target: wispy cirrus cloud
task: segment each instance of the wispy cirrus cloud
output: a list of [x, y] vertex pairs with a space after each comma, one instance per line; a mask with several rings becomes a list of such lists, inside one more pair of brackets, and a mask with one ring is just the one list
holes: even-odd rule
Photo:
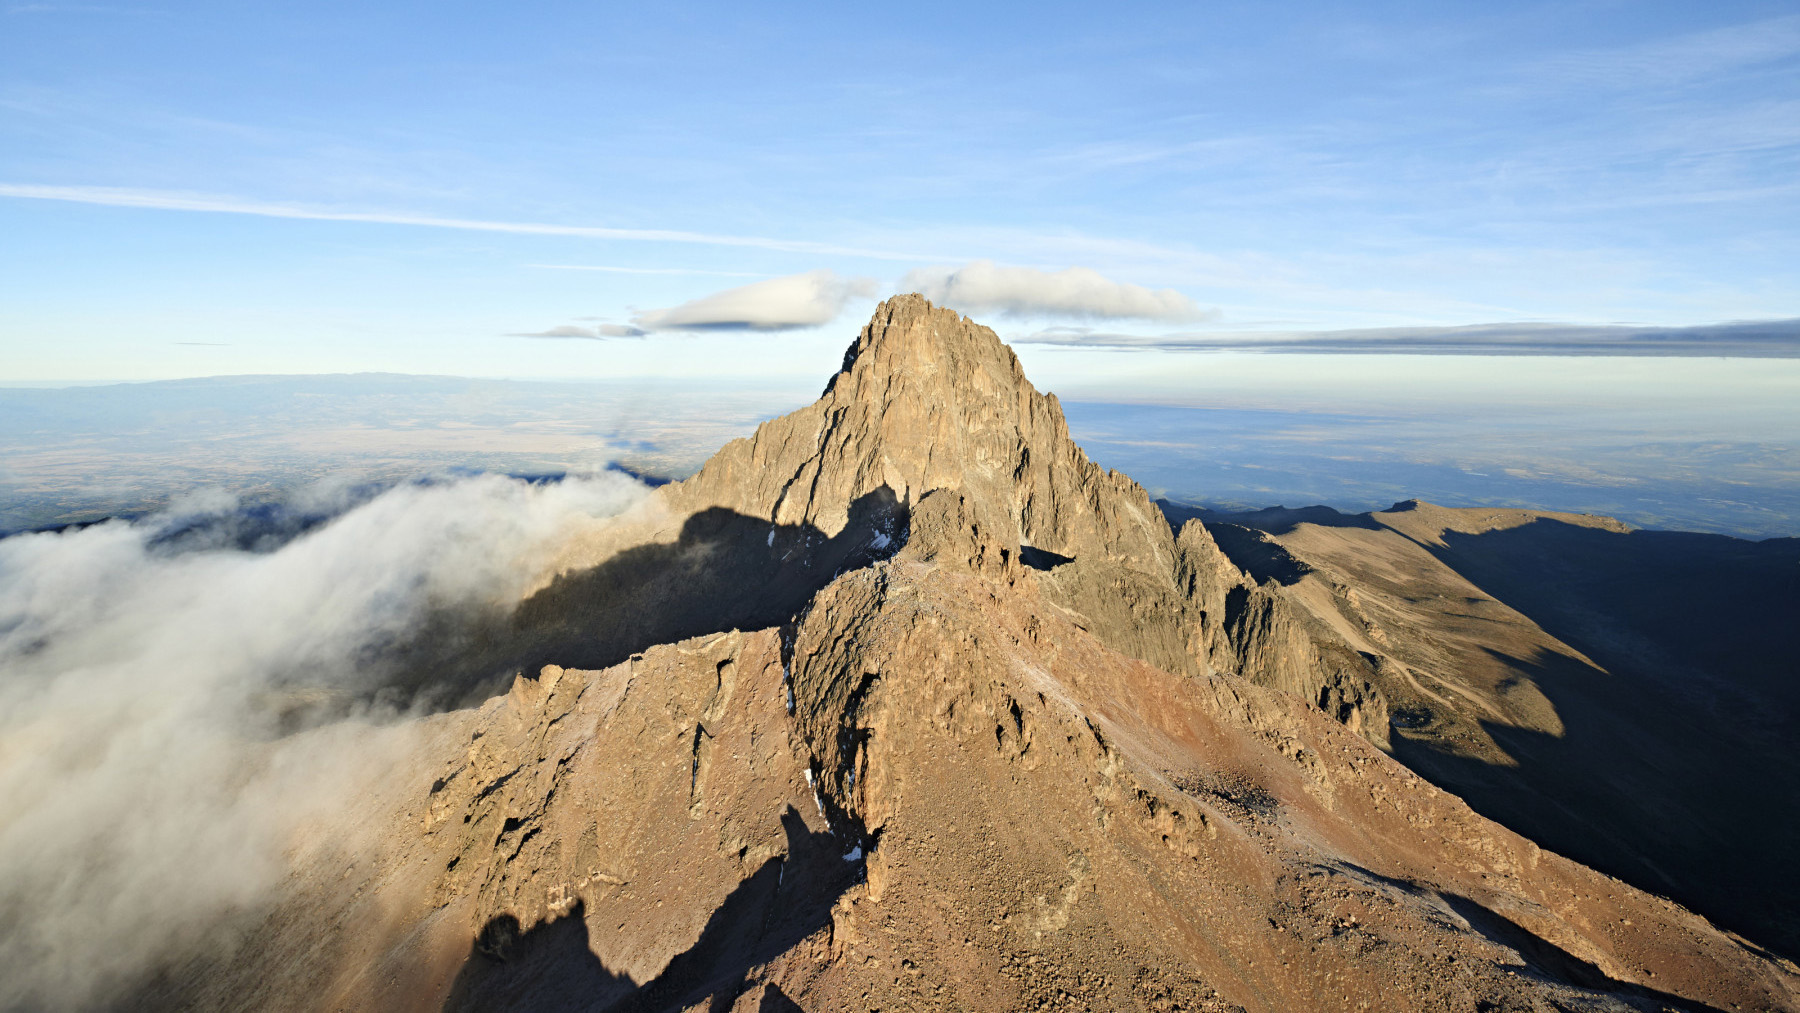
[[608, 323], [601, 323], [590, 326], [570, 325], [560, 325], [536, 332], [516, 332], [508, 336], [549, 339], [577, 339], [600, 340], [620, 338], [642, 338], [648, 333], [642, 329], [628, 325]]
[[610, 265], [560, 264], [527, 264], [528, 268], [552, 270], [583, 271], [635, 275], [662, 276], [706, 276], [748, 278], [761, 278], [769, 276], [763, 273], [671, 267], [663, 268]]
[[58, 3], [28, 3], [11, 5], [5, 8], [5, 14], [12, 15], [74, 13], [164, 15], [168, 14], [165, 10], [113, 5], [74, 4]]
[[1090, 328], [1068, 327], [1050, 328], [1009, 339], [1014, 343], [1097, 348], [1187, 351], [1255, 351], [1266, 352], [1503, 355], [1736, 357], [1741, 358], [1800, 358], [1800, 323], [1800, 319], [1732, 322], [1713, 325], [1682, 327], [1548, 323], [1497, 323], [1450, 327], [1406, 327], [1321, 331], [1252, 332], [1244, 331], [1187, 332], [1156, 335], [1109, 333]]
[[1544, 60], [1533, 75], [1539, 81], [1577, 85], [1641, 89], [1648, 85], [1675, 85], [1737, 72], [1800, 54], [1800, 15], [1790, 15], [1725, 26], [1630, 46], [1569, 52]]
[[1217, 314], [1199, 307], [1192, 299], [1172, 289], [1153, 289], [1109, 279], [1090, 269], [1076, 266], [1053, 273], [1025, 267], [1000, 266], [989, 260], [978, 260], [958, 268], [939, 267], [921, 268], [908, 273], [902, 283], [904, 289], [918, 292], [935, 302], [969, 312], [1025, 317], [1057, 316], [1084, 319], [1140, 319], [1170, 322], [1186, 322], [1207, 319]]
[[348, 211], [176, 191], [110, 187], [0, 183], [0, 197], [57, 201], [132, 208], [234, 214], [273, 218], [397, 225], [485, 232], [734, 247], [884, 260], [917, 261], [929, 258], [914, 253], [843, 246], [800, 240], [661, 229], [647, 229], [457, 218], [382, 211]]

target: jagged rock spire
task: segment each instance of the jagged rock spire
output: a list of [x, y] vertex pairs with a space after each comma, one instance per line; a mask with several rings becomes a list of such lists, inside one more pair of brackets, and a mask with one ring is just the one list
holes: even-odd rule
[[[1099, 467], [1073, 442], [1058, 398], [1034, 388], [1013, 351], [991, 330], [914, 293], [884, 300], [851, 345], [820, 399], [761, 425], [751, 437], [726, 444], [693, 478], [659, 489], [660, 537], [694, 549], [672, 555], [685, 575], [657, 595], [608, 593], [606, 601], [656, 601], [638, 625], [664, 632], [697, 632], [707, 615], [738, 625], [781, 621], [776, 612], [795, 611], [833, 574], [898, 550], [907, 521], [932, 496], [942, 497], [920, 516], [909, 555], [916, 560], [976, 562], [998, 574], [1034, 567], [1043, 595], [1110, 648], [1179, 675], [1222, 669], [1312, 700], [1348, 698], [1357, 722], [1381, 735], [1386, 711], [1350, 651], [1344, 664], [1328, 663], [1297, 615], [1228, 563], [1201, 524], [1191, 523], [1179, 542], [1146, 491], [1127, 476]], [[562, 560], [568, 570], [600, 563], [623, 542], [589, 545], [585, 557]], [[691, 623], [668, 625], [693, 600]], [[715, 589], [696, 596], [695, 581]], [[615, 530], [615, 540], [640, 536]]]
[[726, 505], [780, 525], [809, 524], [830, 535], [842, 530], [851, 504], [883, 487], [909, 506], [936, 489], [960, 490], [1003, 528], [995, 537], [1077, 559], [1093, 554], [1147, 573], [1168, 571], [1173, 538], [1144, 490], [1126, 477], [1098, 468], [1072, 440], [1057, 397], [1041, 393], [1027, 380], [1017, 357], [992, 330], [911, 293], [883, 301], [846, 353], [843, 367], [815, 404], [764, 424], [753, 437], [724, 447], [679, 493], [689, 505]]

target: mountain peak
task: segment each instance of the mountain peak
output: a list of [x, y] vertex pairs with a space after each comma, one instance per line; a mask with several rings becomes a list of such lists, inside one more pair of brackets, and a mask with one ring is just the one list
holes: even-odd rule
[[935, 490], [960, 491], [978, 515], [990, 518], [992, 538], [1014, 553], [1024, 544], [1064, 557], [1094, 556], [1157, 572], [1166, 569], [1173, 541], [1165, 524], [1137, 483], [1098, 467], [1073, 443], [1058, 399], [1038, 391], [1026, 377], [1018, 358], [994, 331], [912, 293], [883, 301], [846, 352], [843, 366], [816, 403], [762, 425], [752, 438], [731, 443], [672, 494], [690, 508], [719, 505], [781, 525], [806, 524], [835, 537], [847, 521], [851, 505], [881, 491], [909, 509]]
[[[1431, 560], [1424, 542], [1359, 526], [1315, 529], [1355, 536], [1373, 577], [1333, 584], [1337, 555], [1295, 579], [1249, 573], [1192, 519], [1176, 538], [1140, 486], [1089, 461], [1071, 439], [1057, 401], [1027, 383], [1017, 358], [992, 331], [913, 295], [883, 302], [819, 400], [728, 444], [692, 479], [660, 488], [629, 516], [610, 520], [507, 623], [468, 642], [528, 674], [483, 707], [436, 716], [357, 818], [386, 832], [383, 851], [347, 872], [340, 852], [322, 851], [283, 906], [226, 961], [199, 961], [206, 1000], [166, 1006], [234, 1008], [304, 996], [330, 1008], [633, 1009], [1048, 1008], [1225, 1010], [1671, 1007], [1800, 1009], [1795, 976], [1690, 913], [1570, 861], [1492, 823], [1379, 752], [1390, 722], [1381, 684], [1427, 695], [1423, 679], [1459, 690], [1482, 716], [1557, 712], [1508, 684], [1493, 708], [1485, 686], [1439, 667], [1453, 650], [1494, 653], [1468, 630], [1507, 623], [1459, 576], [1401, 588], [1407, 552]], [[1444, 740], [1412, 737], [1447, 701], [1433, 694], [1401, 723], [1413, 756]], [[1431, 599], [1450, 624], [1409, 627]], [[1521, 754], [1560, 783], [1568, 767]], [[378, 955], [344, 967], [339, 953]]]
[[949, 309], [932, 304], [919, 293], [893, 296], [881, 303], [846, 352], [840, 372], [833, 377], [829, 390], [850, 378], [853, 383], [867, 379], [876, 381], [862, 390], [867, 394], [885, 393], [893, 388], [887, 377], [907, 376], [923, 384], [937, 383], [953, 386], [974, 381], [992, 388], [1022, 388], [1036, 394], [1012, 350], [991, 330]]

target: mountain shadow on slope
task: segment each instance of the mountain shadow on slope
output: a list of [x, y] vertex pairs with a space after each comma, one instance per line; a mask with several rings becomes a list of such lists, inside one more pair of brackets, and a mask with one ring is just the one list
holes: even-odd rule
[[513, 610], [449, 608], [429, 612], [416, 626], [368, 647], [356, 666], [364, 681], [353, 687], [332, 684], [337, 672], [298, 671], [281, 678], [271, 703], [275, 733], [291, 733], [360, 709], [433, 710], [469, 706], [506, 689], [515, 674], [532, 674], [546, 664], [585, 669], [606, 668], [650, 647], [732, 629], [756, 629], [784, 624], [836, 575], [870, 565], [897, 552], [908, 539], [909, 507], [884, 485], [852, 502], [845, 525], [834, 537], [809, 524], [779, 525], [717, 506], [688, 516], [675, 542], [635, 545], [589, 568], [560, 575]]
[[1350, 514], [1322, 505], [1293, 508], [1278, 506], [1249, 511], [1224, 511], [1176, 503], [1165, 498], [1155, 501], [1176, 531], [1189, 519], [1199, 519], [1210, 528], [1216, 523], [1228, 523], [1254, 529], [1278, 536], [1289, 532], [1302, 523], [1325, 527], [1356, 528], [1379, 530], [1381, 526], [1366, 513]]
[[777, 986], [773, 984], [765, 984], [759, 1000], [758, 1013], [803, 1013], [803, 1009], [788, 996]]
[[1600, 670], [1559, 655], [1498, 659], [1530, 676], [1554, 706], [1566, 729], [1560, 738], [1497, 725], [1483, 725], [1520, 766], [1506, 772], [1398, 743], [1396, 756], [1459, 793], [1475, 808], [1561, 853], [1667, 895], [1790, 958], [1800, 954], [1800, 880], [1792, 872], [1800, 849], [1800, 766], [1789, 738], [1800, 716], [1800, 672], [1791, 647], [1800, 605], [1800, 539], [1753, 542], [1717, 535], [1644, 531], [1616, 532], [1542, 518], [1525, 525], [1473, 534], [1445, 530], [1442, 547], [1426, 546], [1438, 559], [1600, 666]]
[[[1526, 963], [1531, 975], [1572, 987], [1600, 992], [1610, 996], [1654, 1002], [1660, 1010], [1679, 1010], [1688, 1013], [1724, 1013], [1717, 1007], [1612, 977], [1599, 966], [1546, 939], [1497, 910], [1464, 895], [1377, 873], [1353, 862], [1339, 860], [1335, 866], [1353, 878], [1375, 883], [1399, 892], [1436, 899], [1469, 924], [1471, 930], [1517, 953]], [[1476, 1001], [1476, 1010], [1501, 1009], [1490, 1002]]]
[[1046, 572], [1053, 570], [1057, 567], [1074, 561], [1072, 557], [1029, 545], [1021, 545], [1019, 551], [1019, 561], [1027, 567]]
[[[1786, 732], [1800, 713], [1800, 666], [1793, 661], [1793, 640], [1800, 615], [1800, 537], [1751, 541], [1713, 534], [1635, 530], [1621, 533], [1541, 518], [1529, 524], [1475, 534], [1447, 530], [1432, 554], [1549, 632], [1611, 671], [1638, 671], [1676, 688], [1692, 691], [1697, 701], [1780, 707], [1768, 717], [1777, 730]], [[1730, 715], [1737, 722], [1757, 715], [1753, 712]]]
[[687, 519], [675, 543], [634, 546], [584, 571], [561, 575], [522, 604], [512, 620], [507, 650], [527, 672], [544, 663], [591, 669], [613, 665], [648, 647], [721, 631], [773, 627], [790, 620], [818, 590], [842, 573], [867, 566], [898, 551], [906, 543], [909, 509], [885, 485], [851, 503], [848, 522], [835, 537], [809, 524], [780, 525], [715, 506]]
[[[788, 854], [768, 859], [724, 898], [691, 948], [675, 956], [657, 977], [639, 986], [627, 975], [609, 970], [591, 950], [583, 906], [578, 903], [568, 915], [521, 933], [516, 919], [506, 914], [490, 920], [476, 938], [442, 1008], [445, 1013], [473, 1013], [496, 1010], [530, 1010], [548, 1013], [649, 1013], [686, 1008], [704, 1000], [715, 1013], [729, 1010], [752, 985], [750, 973], [830, 923], [832, 906], [860, 877], [861, 865], [842, 859], [843, 842], [862, 838], [858, 827], [845, 837], [829, 831], [812, 833], [791, 806], [781, 815], [788, 842]], [[759, 1000], [761, 1010], [786, 1011], [800, 1008], [774, 985], [765, 985]]]
[[636, 991], [636, 985], [627, 974], [611, 971], [591, 950], [584, 903], [578, 901], [566, 915], [522, 932], [518, 920], [509, 913], [490, 920], [477, 935], [444, 1003], [444, 1013], [473, 1013], [486, 1010], [531, 1009], [567, 1011], [608, 1009]]
[[1800, 828], [1791, 761], [1761, 753], [1700, 718], [1647, 680], [1605, 672], [1563, 654], [1546, 653], [1527, 660], [1491, 651], [1499, 661], [1530, 678], [1555, 708], [1564, 728], [1560, 736], [1484, 720], [1480, 725], [1517, 765], [1497, 766], [1398, 729], [1392, 740], [1396, 759], [1461, 796], [1472, 808], [1558, 853], [1672, 899], [1777, 952], [1791, 954], [1800, 935], [1799, 897], [1792, 871]]
[[1207, 531], [1230, 561], [1259, 584], [1272, 581], [1284, 586], [1295, 584], [1313, 569], [1261, 531], [1231, 523], [1213, 521], [1204, 523]]
[[[1392, 531], [1579, 654], [1511, 648], [1503, 638], [1480, 648], [1512, 676], [1495, 690], [1527, 682], [1543, 695], [1562, 727], [1560, 736], [1531, 731], [1472, 712], [1467, 730], [1401, 691], [1392, 718], [1394, 755], [1484, 814], [1564, 855], [1668, 896], [1788, 956], [1800, 951], [1800, 884], [1791, 873], [1800, 845], [1800, 766], [1787, 739], [1800, 716], [1800, 668], [1792, 661], [1791, 642], [1800, 607], [1800, 539], [1748, 541], [1715, 535], [1637, 531], [1544, 518], [1497, 529], [1477, 515], [1478, 532], [1456, 530], [1459, 520], [1432, 521], [1425, 530], [1382, 520], [1429, 506], [1406, 500], [1387, 515], [1342, 515], [1324, 508], [1258, 511], [1231, 516], [1196, 510], [1232, 562], [1262, 578], [1230, 523], [1286, 534], [1302, 524]], [[1516, 766], [1474, 756], [1464, 747], [1470, 734], [1485, 734]], [[1296, 544], [1354, 546], [1350, 540], [1322, 541], [1317, 532]]]

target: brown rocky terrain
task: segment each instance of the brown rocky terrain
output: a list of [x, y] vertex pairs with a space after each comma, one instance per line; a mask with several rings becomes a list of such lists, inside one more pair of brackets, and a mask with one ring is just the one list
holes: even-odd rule
[[[1406, 598], [1405, 573], [1366, 593], [1275, 536], [1189, 521], [1176, 534], [1140, 486], [1093, 464], [1069, 438], [1055, 397], [1038, 393], [994, 333], [911, 295], [883, 303], [819, 401], [727, 446], [694, 478], [661, 489], [628, 518], [578, 533], [505, 629], [489, 632], [480, 650], [524, 663], [508, 694], [419, 720], [413, 755], [339, 817], [375, 844], [307, 849], [281, 898], [230, 952], [197, 955], [148, 983], [128, 1005], [192, 1008], [726, 1010], [1800, 1010], [1800, 972], [1673, 902], [1561, 856], [1476, 811], [1398, 760], [1439, 719], [1471, 729], [1470, 763], [1495, 759], [1507, 740], [1464, 716], [1492, 705], [1532, 730], [1566, 719], [1548, 691], [1456, 666], [1480, 648], [1438, 635], [1451, 609], [1413, 609], [1411, 626], [1376, 608]], [[1423, 693], [1470, 698], [1415, 723]]]
[[1453, 509], [1410, 500], [1386, 511], [1350, 516], [1323, 508], [1209, 517], [1209, 529], [1296, 610], [1376, 661], [1376, 684], [1395, 709], [1394, 756], [1470, 801], [1478, 810], [1554, 849], [1696, 908], [1780, 953], [1800, 954], [1800, 880], [1790, 874], [1800, 834], [1800, 763], [1789, 741], [1800, 711], [1792, 638], [1800, 612], [1800, 539], [1748, 541], [1712, 535], [1634, 530], [1610, 518], [1523, 510]]

